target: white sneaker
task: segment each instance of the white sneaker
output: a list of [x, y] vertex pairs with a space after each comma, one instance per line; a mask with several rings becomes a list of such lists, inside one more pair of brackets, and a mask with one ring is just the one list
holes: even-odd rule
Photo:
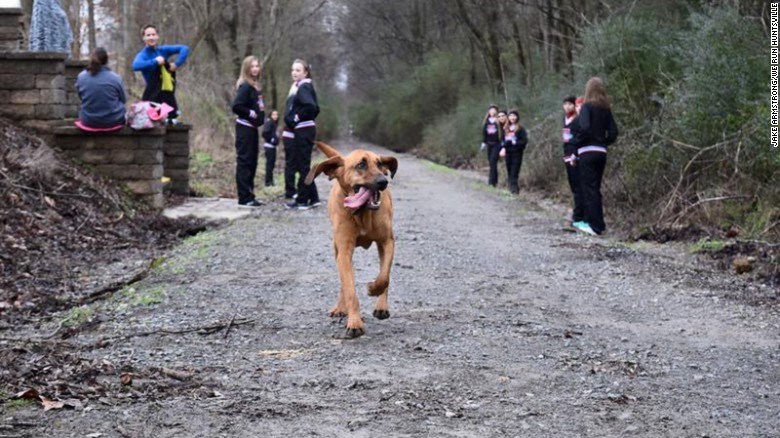
[[573, 224], [574, 228], [579, 231], [590, 235], [596, 236], [597, 234], [590, 226], [590, 225], [585, 222], [578, 222]]

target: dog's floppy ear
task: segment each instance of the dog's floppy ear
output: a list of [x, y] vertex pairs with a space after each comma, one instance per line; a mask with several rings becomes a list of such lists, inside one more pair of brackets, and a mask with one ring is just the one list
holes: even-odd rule
[[337, 155], [317, 164], [317, 166], [311, 169], [305, 180], [305, 184], [310, 185], [319, 174], [324, 173], [331, 179], [335, 178], [337, 170], [344, 165], [343, 158], [339, 155]]
[[390, 170], [391, 174], [391, 178], [393, 178], [396, 172], [398, 167], [398, 163], [396, 158], [389, 156], [380, 156], [380, 162], [384, 166], [385, 166]]
[[325, 143], [320, 141], [315, 141], [315, 143], [319, 150], [329, 158], [335, 157], [340, 155], [338, 151], [337, 151], [333, 148]]

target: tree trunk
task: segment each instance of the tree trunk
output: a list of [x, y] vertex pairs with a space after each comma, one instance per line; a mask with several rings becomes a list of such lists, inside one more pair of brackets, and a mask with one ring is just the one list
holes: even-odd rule
[[97, 46], [96, 37], [95, 9], [94, 0], [87, 0], [88, 12], [88, 40], [90, 54]]

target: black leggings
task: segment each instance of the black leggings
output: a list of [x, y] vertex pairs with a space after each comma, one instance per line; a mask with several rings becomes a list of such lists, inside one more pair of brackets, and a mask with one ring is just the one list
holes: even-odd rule
[[320, 201], [316, 185], [313, 181], [308, 185], [304, 182], [310, 170], [311, 164], [311, 157], [314, 145], [314, 140], [316, 136], [316, 128], [312, 127], [308, 127], [295, 130], [295, 137], [292, 143], [295, 159], [294, 172], [299, 174], [298, 178], [296, 202], [300, 204], [308, 204]]
[[487, 143], [487, 154], [490, 168], [489, 173], [488, 184], [494, 187], [498, 184], [498, 168], [499, 154], [501, 147], [500, 143], [496, 142], [497, 143]]
[[600, 191], [602, 179], [605, 168], [607, 157], [606, 153], [594, 152], [588, 152], [579, 156], [578, 164], [579, 170], [579, 180], [582, 193], [585, 220], [597, 234], [601, 234], [606, 228], [603, 215], [602, 197]]
[[274, 181], [273, 174], [276, 158], [276, 148], [264, 147], [265, 157], [266, 161], [265, 166], [265, 185], [270, 186], [274, 185]]
[[246, 203], [255, 199], [254, 191], [254, 180], [257, 168], [259, 149], [259, 137], [257, 128], [253, 128], [239, 124], [236, 124], [236, 180], [239, 203]]
[[523, 159], [524, 147], [519, 148], [515, 147], [506, 149], [506, 165], [508, 176], [508, 186], [511, 193], [515, 194], [519, 194], [519, 185], [518, 181]]
[[285, 155], [284, 182], [284, 197], [290, 200], [296, 192], [295, 169], [295, 160], [294, 139], [292, 138], [284, 137], [283, 140]]
[[573, 203], [574, 205], [571, 218], [572, 222], [576, 222], [583, 221], [585, 217], [584, 214], [584, 210], [579, 172], [579, 165], [572, 166], [564, 163], [566, 169], [567, 177], [573, 197]]

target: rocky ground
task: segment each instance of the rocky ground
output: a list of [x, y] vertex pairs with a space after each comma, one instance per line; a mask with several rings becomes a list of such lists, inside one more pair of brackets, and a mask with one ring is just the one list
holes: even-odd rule
[[[357, 285], [367, 334], [355, 340], [344, 340], [344, 322], [326, 316], [337, 297], [338, 283], [326, 210], [285, 211], [281, 199], [230, 225], [192, 236], [155, 264], [151, 276], [103, 299], [0, 331], [1, 373], [5, 393], [0, 411], [0, 437], [285, 437], [289, 436], [578, 437], [772, 437], [780, 431], [780, 349], [777, 291], [698, 262], [678, 246], [647, 243], [626, 244], [609, 237], [591, 238], [564, 230], [564, 208], [526, 195], [518, 199], [486, 187], [480, 175], [453, 171], [401, 154], [398, 174], [391, 184], [395, 205], [396, 255], [390, 287], [390, 319], [379, 321], [371, 316], [373, 301], [364, 291], [379, 269], [375, 249], [355, 253]], [[320, 191], [324, 198], [330, 183], [320, 178]]]

